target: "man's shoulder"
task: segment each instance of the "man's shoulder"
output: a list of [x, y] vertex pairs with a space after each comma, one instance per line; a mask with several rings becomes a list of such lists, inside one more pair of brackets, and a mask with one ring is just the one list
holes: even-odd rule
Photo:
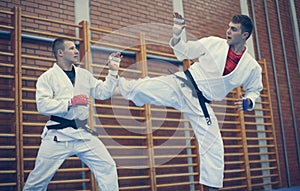
[[260, 65], [256, 59], [251, 55], [247, 52], [245, 56], [246, 56], [249, 64], [248, 66], [251, 66], [256, 69], [261, 70], [262, 70], [261, 66]]
[[216, 36], [206, 36], [208, 37], [204, 37], [199, 40], [203, 40], [206, 41], [207, 40], [212, 41], [225, 42], [226, 40], [226, 39]]
[[206, 45], [211, 44], [221, 44], [219, 45], [223, 44], [227, 44], [226, 41], [227, 40], [216, 36], [207, 36], [209, 37], [204, 37], [199, 40], [201, 43], [205, 45], [206, 43]]
[[77, 72], [88, 74], [91, 74], [91, 72], [85, 68], [79, 67], [81, 66], [77, 66], [76, 65], [75, 70], [77, 70]]
[[40, 75], [40, 78], [42, 76], [49, 75], [53, 70], [53, 66], [52, 66], [49, 68]]

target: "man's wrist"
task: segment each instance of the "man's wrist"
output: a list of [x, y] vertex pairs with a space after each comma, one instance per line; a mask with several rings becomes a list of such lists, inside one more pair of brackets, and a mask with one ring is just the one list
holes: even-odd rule
[[109, 70], [109, 75], [114, 76], [112, 77], [118, 78], [118, 70]]

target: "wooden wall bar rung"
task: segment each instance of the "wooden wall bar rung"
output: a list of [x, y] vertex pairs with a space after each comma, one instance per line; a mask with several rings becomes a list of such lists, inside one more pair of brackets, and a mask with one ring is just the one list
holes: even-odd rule
[[147, 137], [145, 136], [125, 136], [127, 135], [123, 136], [115, 136], [111, 135], [105, 136], [100, 135], [99, 138], [101, 138], [106, 139], [104, 138], [112, 139], [110, 138], [115, 139], [144, 139]]
[[68, 180], [70, 179], [64, 180], [54, 180], [50, 181], [50, 184], [68, 184], [77, 183], [90, 182], [90, 179], [86, 179], [80, 178], [82, 179], [76, 179]]
[[250, 156], [259, 155], [276, 155], [276, 152], [252, 152], [254, 153], [249, 153]]
[[162, 118], [152, 117], [152, 120], [155, 121], [162, 121], [177, 122], [181, 122], [181, 119], [179, 118]]
[[[14, 55], [15, 57], [15, 54], [11, 52], [4, 52], [0, 51], [0, 55], [13, 57]], [[9, 67], [13, 64], [5, 64], [8, 65]]]
[[195, 163], [192, 163], [188, 164], [179, 164], [165, 165], [157, 165], [154, 167], [159, 168], [177, 168], [175, 167], [179, 168], [184, 167], [190, 167], [199, 165]]
[[274, 145], [249, 145], [248, 148], [273, 148], [276, 146]]
[[15, 28], [13, 27], [4, 25], [0, 25], [0, 28], [13, 30]]
[[275, 167], [270, 167], [266, 168], [252, 168], [251, 171], [255, 171], [268, 170], [272, 170], [277, 168]]
[[[22, 68], [24, 69], [28, 69], [38, 71], [45, 71], [49, 69], [47, 68], [40, 67], [25, 65], [23, 65]], [[48, 59], [44, 59], [42, 60], [46, 60]]]
[[[129, 117], [130, 116], [125, 116], [124, 114], [124, 116], [118, 115], [117, 118], [120, 119], [132, 119], [139, 120], [143, 120], [146, 118], [144, 117], [135, 116], [131, 116]], [[117, 117], [114, 115], [110, 115], [98, 114], [94, 114], [94, 117], [103, 118], [109, 118], [114, 119]]]
[[132, 106], [126, 106], [116, 105], [100, 104], [93, 104], [93, 106], [98, 107], [105, 108], [120, 109], [129, 109], [136, 110], [140, 110], [144, 111], [144, 108], [140, 107]]
[[62, 168], [58, 169], [57, 173], [58, 172], [78, 172], [85, 171], [89, 171], [89, 168], [87, 167], [83, 167], [85, 168]]
[[139, 126], [127, 126], [113, 125], [94, 125], [95, 128], [103, 128], [101, 127], [105, 128], [120, 129], [145, 129], [145, 127]]
[[236, 181], [240, 180], [244, 180], [247, 178], [243, 177], [237, 177], [235, 178], [228, 178], [224, 180], [225, 182]]
[[[138, 165], [140, 166], [134, 165], [129, 165], [131, 166], [127, 165], [129, 166], [123, 165], [121, 166], [117, 166], [117, 169], [120, 170], [136, 169], [147, 169], [148, 171], [149, 167], [150, 166], [144, 165]], [[114, 159], [116, 159], [115, 156]], [[126, 175], [125, 177], [127, 177]]]
[[[135, 35], [132, 35], [124, 33], [122, 33], [118, 32], [105, 29], [93, 27], [91, 25], [90, 29], [91, 31], [96, 32], [103, 32], [105, 33], [117, 35], [125, 37], [129, 37], [133, 39], [137, 39], [139, 38]], [[97, 41], [90, 40], [92, 41], [89, 41], [93, 44]]]
[[[22, 31], [28, 34], [35, 35], [44, 35], [48, 37], [49, 36], [54, 37], [69, 38], [71, 37], [67, 35], [64, 35], [58, 34], [51, 32], [46, 32], [34, 30], [28, 29], [22, 29]], [[82, 39], [74, 37], [72, 38], [71, 39], [79, 41]]]
[[152, 127], [153, 130], [168, 131], [194, 131], [190, 128], [180, 127], [173, 127], [175, 128], [169, 127]]
[[132, 51], [136, 51], [136, 52], [140, 50], [138, 48], [134, 48], [126, 46], [119, 45], [115, 44], [102, 42], [96, 41], [92, 41], [93, 44], [101, 45], [107, 47], [119, 49], [125, 50], [130, 51], [128, 50]]
[[44, 21], [48, 23], [51, 22], [51, 23], [55, 23], [64, 25], [69, 26], [76, 27], [80, 28], [81, 26], [82, 25], [72, 23], [70, 22], [59, 21], [51, 19], [39, 17], [34, 16], [25, 14], [22, 14], [22, 18], [27, 18], [32, 19], [38, 21]]
[[233, 164], [243, 164], [245, 162], [243, 161], [227, 161], [224, 163], [228, 165]]
[[[222, 128], [221, 131], [222, 132], [227, 132], [238, 133], [242, 130], [238, 129], [226, 129]], [[226, 145], [225, 144], [225, 146], [226, 146]]]
[[[153, 107], [152, 106], [151, 111], [162, 111], [163, 113], [163, 111], [175, 113], [180, 113], [180, 111], [169, 108], [157, 108]], [[183, 118], [182, 120], [184, 120]]]
[[134, 159], [132, 158], [137, 159], [144, 159], [149, 157], [147, 156], [138, 156], [140, 155], [136, 156], [131, 156], [133, 155], [129, 156], [116, 156], [113, 158], [121, 160], [119, 159]]
[[238, 169], [234, 170], [225, 170], [225, 174], [228, 173], [234, 173], [243, 172], [246, 170], [244, 169]]
[[223, 190], [242, 190], [247, 188], [247, 185], [240, 185], [238, 186], [230, 186], [220, 189]]
[[141, 186], [125, 186], [118, 189], [121, 190], [131, 190], [142, 189], [146, 189], [151, 187], [148, 185], [143, 185]]
[[1, 63], [0, 61], [0, 66], [1, 66], [9, 68], [13, 68], [15, 66], [13, 64]]
[[12, 75], [5, 75], [1, 74], [0, 77], [1, 78], [13, 79], [16, 78]]
[[155, 146], [152, 148], [159, 149], [170, 149], [185, 148], [196, 148], [196, 146], [191, 146], [185, 145], [179, 146], [181, 145], [171, 146], [167, 145], [169, 146]]
[[[51, 58], [46, 58], [43, 56], [41, 56], [31, 55], [24, 54], [23, 53], [22, 58], [25, 58], [35, 60], [50, 61], [55, 61], [55, 59]], [[29, 66], [27, 65], [23, 67]], [[43, 67], [42, 69], [44, 69]], [[38, 68], [37, 70], [39, 70]]]
[[176, 136], [178, 137], [174, 136], [171, 137], [167, 136], [158, 136], [160, 137], [156, 136], [153, 136], [153, 139], [160, 140], [170, 140], [170, 139], [174, 140], [172, 139], [177, 140], [191, 140], [195, 138], [192, 137], [180, 137]]
[[157, 186], [158, 188], [163, 187], [174, 187], [182, 185], [199, 184], [197, 183], [199, 182], [179, 182], [181, 183], [176, 183], [162, 184], [158, 184]]
[[123, 147], [117, 146], [107, 146], [108, 149], [147, 149], [147, 146], [137, 146], [133, 145], [129, 146], [127, 145]]
[[250, 133], [271, 133], [274, 131], [270, 130], [253, 130], [247, 129], [246, 131]]
[[124, 177], [119, 177], [119, 180], [123, 180], [132, 179], [143, 179], [150, 178], [150, 176], [128, 176]]
[[[22, 80], [33, 81], [37, 81], [37, 77], [30, 77], [24, 76], [23, 75]], [[31, 92], [32, 90], [35, 91], [35, 89], [29, 88], [31, 89], [27, 88], [22, 88], [25, 89], [29, 89]]]
[[15, 113], [15, 110], [4, 109], [0, 109], [0, 113]]
[[175, 173], [171, 174], [164, 174], [158, 175], [157, 173], [156, 178], [161, 178], [176, 177], [189, 176], [193, 175], [194, 176], [198, 174], [199, 173], [195, 172], [193, 173], [177, 173], [173, 174]]
[[193, 157], [197, 157], [197, 155], [195, 154], [187, 155], [183, 155], [177, 154], [179, 155], [157, 155], [153, 157], [156, 158], [184, 158]]
[[275, 177], [279, 175], [277, 174], [271, 174], [269, 175], [265, 175], [255, 176], [251, 176], [251, 178], [256, 179], [258, 179], [270, 177]]
[[264, 163], [269, 162], [267, 163], [272, 162], [276, 162], [276, 159], [270, 159], [268, 160], [250, 160], [250, 163]]
[[228, 156], [243, 156], [243, 153], [225, 153], [225, 157]]

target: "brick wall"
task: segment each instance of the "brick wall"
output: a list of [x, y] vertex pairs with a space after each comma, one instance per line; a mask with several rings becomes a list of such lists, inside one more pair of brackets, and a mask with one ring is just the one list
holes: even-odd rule
[[[299, 181], [299, 167], [297, 164], [297, 155], [294, 134], [290, 100], [287, 79], [287, 72], [285, 68], [282, 45], [275, 4], [273, 1], [267, 1], [269, 15], [271, 36], [272, 36], [272, 42], [274, 54], [274, 60], [276, 67], [277, 77], [279, 86], [280, 102], [282, 109], [282, 120], [284, 125], [288, 156], [291, 180], [292, 185], [297, 185]], [[255, 10], [257, 25], [258, 36], [255, 37], [259, 39], [259, 44], [261, 53], [261, 57], [266, 59], [268, 64], [268, 69], [271, 92], [273, 109], [275, 128], [276, 128], [277, 138], [281, 168], [281, 172], [283, 180], [283, 185], [286, 186], [287, 182], [282, 137], [282, 132], [281, 132], [278, 102], [276, 94], [276, 89], [274, 75], [274, 69], [272, 65], [272, 59], [271, 55], [270, 42], [268, 38], [268, 34], [264, 6], [262, 1], [255, 1]], [[289, 69], [290, 80], [292, 88], [293, 98], [296, 116], [300, 116], [299, 103], [297, 93], [300, 89], [299, 78], [299, 70], [295, 54], [295, 46], [293, 40], [293, 32], [291, 22], [289, 15], [288, 6], [289, 6], [287, 1], [283, 2], [280, 2], [279, 8], [281, 13], [281, 20], [283, 29], [287, 60]], [[297, 124], [299, 125], [300, 120], [296, 117]]]
[[[127, 30], [132, 33], [144, 32], [148, 35], [164, 40], [170, 37], [172, 18], [172, 0], [132, 0], [124, 1], [114, 0], [108, 1], [104, 0], [90, 1], [90, 10], [91, 26], [105, 28], [113, 31], [118, 30]], [[233, 14], [237, 14], [241, 11], [238, 1], [227, 1], [219, 0], [215, 1], [207, 0], [194, 0], [192, 1], [183, 1], [184, 9], [187, 25], [187, 32], [190, 39], [213, 35], [223, 37], [229, 20]], [[279, 84], [280, 102], [281, 106], [282, 118], [284, 124], [291, 179], [292, 185], [299, 185], [300, 179], [300, 170], [297, 162], [296, 143], [294, 136], [293, 124], [287, 79], [287, 72], [285, 68], [282, 45], [280, 35], [276, 9], [274, 1], [267, 1], [269, 14], [270, 24], [277, 76]], [[261, 57], [267, 59], [270, 86], [271, 90], [274, 119], [277, 136], [282, 179], [283, 186], [287, 186], [283, 144], [281, 136], [282, 134], [280, 125], [279, 110], [275, 84], [271, 53], [266, 22], [265, 12], [263, 1], [254, 1], [256, 21], [258, 34], [253, 34], [258, 38], [261, 53]], [[15, 6], [20, 6], [24, 14], [41, 17], [60, 20], [64, 22], [74, 22], [74, 0], [25, 0], [27, 1], [16, 0], [12, 1], [0, 1], [0, 8], [3, 10], [10, 10]], [[300, 100], [297, 94], [300, 90], [300, 82], [299, 70], [295, 54], [295, 47], [293, 39], [293, 33], [288, 6], [288, 1], [280, 1], [279, 4], [281, 12], [281, 17], [287, 56], [293, 100], [296, 114], [296, 121], [299, 126], [300, 122], [300, 104]], [[51, 26], [44, 23], [30, 23], [39, 25], [42, 30], [53, 31], [57, 31], [63, 34], [74, 34], [75, 31], [66, 28], [62, 30], [59, 25]], [[295, 5], [299, 19], [300, 9], [300, 2], [295, 0]], [[49, 51], [47, 50], [35, 50], [28, 46], [24, 52], [37, 51]], [[297, 23], [300, 27], [300, 18]], [[1, 18], [2, 23], [6, 18]], [[151, 26], [150, 29], [144, 26]], [[30, 24], [26, 27], [30, 28]]]
[[44, 17], [45, 18], [61, 20], [65, 22], [74, 22], [74, 1], [72, 0], [25, 0], [27, 1], [21, 0], [13, 0], [9, 1], [1, 1], [0, 4], [2, 9], [7, 10], [11, 10], [14, 6], [18, 6], [21, 7], [23, 13], [26, 14], [34, 16]]

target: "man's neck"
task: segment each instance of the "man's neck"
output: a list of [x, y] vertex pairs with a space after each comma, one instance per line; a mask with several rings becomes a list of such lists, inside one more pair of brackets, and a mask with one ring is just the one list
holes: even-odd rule
[[72, 63], [66, 63], [61, 61], [57, 61], [57, 64], [63, 69], [61, 70], [68, 71], [72, 71]]
[[233, 45], [230, 47], [235, 54], [238, 55], [242, 54], [243, 53], [245, 48], [245, 44], [239, 44], [237, 45]]

